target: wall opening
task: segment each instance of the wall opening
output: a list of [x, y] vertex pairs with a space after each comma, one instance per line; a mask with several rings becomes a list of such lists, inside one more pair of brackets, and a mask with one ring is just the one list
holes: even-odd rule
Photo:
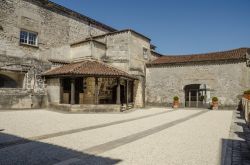
[[204, 108], [208, 107], [208, 105], [207, 101], [209, 93], [206, 84], [189, 84], [184, 87], [185, 95], [185, 107], [191, 107]]
[[9, 77], [4, 75], [0, 75], [0, 88], [17, 88], [18, 87], [17, 82]]

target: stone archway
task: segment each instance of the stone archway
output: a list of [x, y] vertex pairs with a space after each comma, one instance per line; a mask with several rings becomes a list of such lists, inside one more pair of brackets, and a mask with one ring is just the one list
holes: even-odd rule
[[5, 75], [0, 75], [0, 88], [17, 88], [17, 86], [18, 86], [16, 81]]
[[207, 99], [209, 94], [206, 84], [189, 84], [184, 87], [185, 95], [185, 107], [202, 107], [200, 108], [208, 107]]

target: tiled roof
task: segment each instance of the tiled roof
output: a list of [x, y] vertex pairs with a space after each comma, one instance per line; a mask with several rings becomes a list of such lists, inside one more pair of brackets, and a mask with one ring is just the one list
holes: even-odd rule
[[79, 75], [88, 76], [99, 76], [118, 77], [123, 77], [135, 79], [132, 75], [130, 75], [127, 73], [102, 62], [101, 62], [94, 60], [84, 60], [84, 61], [73, 63], [67, 64], [50, 70], [43, 73], [43, 75], [47, 77], [50, 76], [64, 76], [70, 75], [75, 76]]
[[166, 56], [159, 57], [159, 58], [147, 64], [147, 66], [157, 65], [170, 64], [182, 64], [190, 62], [198, 62], [211, 61], [230, 60], [242, 60], [246, 59], [246, 53], [249, 52], [249, 48], [238, 48], [240, 49], [236, 49], [227, 51], [216, 52], [201, 54], [186, 55]]

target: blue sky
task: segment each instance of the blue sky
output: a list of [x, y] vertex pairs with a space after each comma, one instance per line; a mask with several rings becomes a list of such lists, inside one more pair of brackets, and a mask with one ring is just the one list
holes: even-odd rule
[[152, 44], [157, 45], [157, 51], [163, 54], [175, 55], [182, 54], [191, 54], [225, 50], [242, 47], [250, 47], [250, 0], [52, 0], [52, 1], [90, 17], [119, 30], [130, 28], [138, 32], [143, 34], [152, 39]]

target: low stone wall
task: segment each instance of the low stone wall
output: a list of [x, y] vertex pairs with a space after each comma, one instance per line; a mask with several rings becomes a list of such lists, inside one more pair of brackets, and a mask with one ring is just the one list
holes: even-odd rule
[[7, 89], [7, 88], [5, 89], [0, 89], [0, 109], [27, 109], [36, 108], [34, 109], [41, 108], [45, 108], [47, 105], [47, 95], [43, 94], [32, 94], [31, 91], [26, 90], [19, 88], [21, 89], [15, 88], [11, 88]]
[[245, 119], [249, 126], [250, 124], [250, 100], [243, 98], [242, 99], [242, 106], [245, 116], [244, 114], [245, 118]]
[[121, 110], [121, 105], [111, 104], [101, 104], [97, 105], [91, 104], [81, 104], [77, 105], [63, 104], [50, 104], [49, 109], [54, 110], [60, 110], [68, 112], [120, 112]]

